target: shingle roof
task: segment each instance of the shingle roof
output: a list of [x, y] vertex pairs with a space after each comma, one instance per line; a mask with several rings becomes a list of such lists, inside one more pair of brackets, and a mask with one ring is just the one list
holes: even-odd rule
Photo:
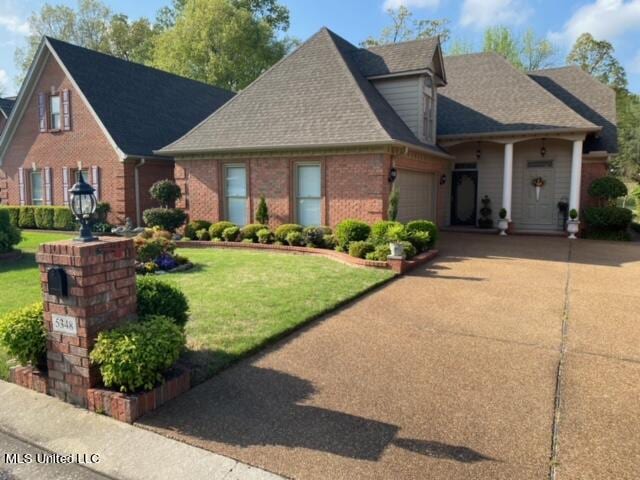
[[212, 151], [290, 148], [298, 147], [313, 148], [327, 146], [403, 142], [442, 153], [441, 149], [421, 143], [376, 89], [360, 72], [352, 56], [357, 48], [324, 27], [294, 52], [280, 61], [234, 98], [182, 138], [160, 150], [160, 154], [191, 153]]
[[429, 67], [439, 45], [439, 41], [437, 37], [431, 37], [412, 41], [373, 47], [366, 49], [357, 49], [353, 54], [353, 58], [362, 74], [366, 77], [406, 72], [423, 70]]
[[222, 89], [138, 64], [123, 60], [47, 37], [46, 40], [58, 56], [117, 145], [126, 155], [137, 156], [153, 155], [153, 151], [180, 137], [233, 97], [233, 93]]
[[0, 111], [8, 118], [10, 114], [15, 103], [15, 98], [0, 98]]
[[480, 53], [445, 57], [445, 67], [447, 71], [448, 85], [439, 89], [438, 108], [438, 136], [449, 136], [479, 134], [506, 133], [524, 131], [588, 130], [596, 131], [598, 127], [582, 117], [524, 74], [516, 69], [503, 57], [494, 53]]
[[615, 91], [576, 66], [568, 66], [531, 72], [529, 76], [548, 91], [583, 117], [595, 124], [603, 127], [599, 135], [589, 136], [584, 145], [586, 152], [593, 151], [606, 151], [610, 153], [616, 153], [618, 149], [617, 140], [616, 113], [616, 98]]

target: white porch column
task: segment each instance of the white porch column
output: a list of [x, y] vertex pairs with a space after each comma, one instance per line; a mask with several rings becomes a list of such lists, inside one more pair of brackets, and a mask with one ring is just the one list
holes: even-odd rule
[[503, 197], [502, 206], [507, 212], [507, 220], [511, 222], [512, 216], [512, 196], [513, 162], [513, 143], [507, 143], [504, 147], [504, 157], [503, 180]]
[[577, 140], [573, 142], [570, 184], [569, 209], [574, 209], [579, 212], [580, 207], [581, 185], [582, 159], [583, 141], [581, 140]]

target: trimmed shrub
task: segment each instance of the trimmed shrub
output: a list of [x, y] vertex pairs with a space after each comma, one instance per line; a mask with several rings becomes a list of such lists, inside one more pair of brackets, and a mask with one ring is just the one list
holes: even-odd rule
[[588, 194], [593, 197], [606, 201], [609, 205], [615, 205], [615, 199], [619, 197], [623, 197], [627, 195], [628, 191], [626, 185], [618, 178], [610, 176], [606, 176], [594, 180], [590, 185], [588, 190]]
[[286, 242], [291, 246], [303, 246], [304, 244], [304, 238], [302, 233], [298, 231], [293, 231], [289, 232], [286, 238]]
[[0, 318], [0, 342], [4, 345], [11, 356], [16, 358], [21, 365], [42, 366], [46, 364], [46, 332], [43, 320], [43, 305], [41, 301], [30, 306], [10, 312]]
[[151, 237], [139, 235], [134, 238], [134, 247], [136, 251], [136, 261], [145, 263], [148, 262], [153, 262], [163, 254], [172, 254], [176, 247], [175, 242], [171, 241], [164, 237], [162, 232], [152, 232]]
[[386, 244], [381, 244], [375, 247], [375, 251], [367, 253], [365, 258], [369, 260], [382, 261], [386, 261], [388, 257], [391, 253], [390, 247], [388, 243], [384, 243]]
[[176, 183], [171, 180], [166, 179], [155, 182], [150, 189], [149, 192], [152, 198], [158, 201], [163, 208], [171, 208], [182, 195], [181, 189]]
[[213, 224], [209, 229], [209, 234], [212, 239], [222, 239], [224, 230], [230, 227], [235, 227], [236, 225], [231, 222], [225, 221], [221, 221]]
[[9, 212], [5, 209], [0, 209], [0, 253], [5, 253], [11, 251], [15, 245], [19, 243], [21, 239], [20, 231], [11, 222], [11, 218]]
[[259, 205], [257, 209], [255, 218], [256, 222], [263, 225], [267, 225], [269, 220], [269, 216], [268, 209], [264, 195], [260, 195]]
[[264, 244], [268, 244], [272, 242], [273, 240], [273, 235], [269, 229], [268, 228], [264, 228], [260, 230], [256, 233], [256, 235], [259, 243]]
[[54, 228], [54, 218], [55, 212], [53, 207], [45, 206], [34, 208], [34, 215], [36, 227], [39, 229], [49, 229], [49, 230]]
[[288, 234], [292, 232], [298, 232], [303, 233], [303, 227], [298, 224], [283, 224], [278, 227], [275, 231], [275, 240], [282, 243], [286, 243]]
[[153, 209], [148, 209], [143, 212], [143, 218], [146, 225], [150, 227], [158, 227], [164, 230], [167, 230], [174, 233], [179, 227], [183, 225], [187, 217], [186, 213], [182, 209], [162, 208], [151, 208]]
[[337, 246], [337, 240], [334, 234], [327, 234], [323, 236], [323, 242], [324, 248], [331, 249], [335, 249]]
[[365, 258], [367, 254], [372, 252], [376, 249], [372, 242], [364, 241], [354, 241], [349, 244], [349, 250], [348, 252], [350, 256], [360, 258]]
[[324, 240], [324, 235], [329, 235], [333, 232], [329, 227], [323, 226], [312, 226], [304, 228], [303, 232], [304, 242], [307, 246], [312, 247], [318, 247], [320, 248], [325, 247]]
[[410, 233], [409, 240], [415, 248], [416, 248], [417, 252], [422, 252], [428, 250], [430, 243], [430, 236], [428, 232], [422, 231], [415, 231]]
[[389, 242], [399, 242], [408, 241], [409, 235], [404, 225], [398, 224], [399, 225], [394, 225], [390, 227], [387, 231], [386, 236]]
[[626, 208], [611, 206], [605, 207], [590, 207], [583, 210], [583, 218], [586, 222], [590, 230], [611, 231], [626, 231], [632, 220], [632, 212]]
[[428, 247], [433, 248], [437, 242], [438, 236], [438, 229], [434, 222], [426, 220], [417, 220], [406, 223], [406, 228], [410, 235], [414, 232], [426, 232], [429, 234], [429, 238]]
[[152, 277], [142, 277], [137, 279], [137, 312], [140, 317], [152, 315], [165, 315], [171, 317], [177, 325], [182, 327], [187, 323], [189, 307], [187, 298], [181, 290], [170, 284], [156, 279]]
[[414, 257], [417, 253], [416, 249], [411, 242], [407, 241], [403, 241], [399, 243], [401, 243], [404, 249], [404, 251], [406, 259], [410, 259]]
[[248, 239], [252, 242], [255, 243], [258, 241], [257, 232], [267, 227], [262, 224], [248, 224], [241, 228], [240, 231], [241, 237], [243, 240]]
[[388, 212], [387, 210], [388, 217], [392, 222], [397, 220], [399, 201], [399, 192], [398, 188], [394, 187], [393, 188], [389, 195], [388, 202]]
[[150, 390], [163, 380], [163, 373], [172, 367], [178, 359], [185, 346], [186, 340], [184, 332], [168, 317], [159, 315], [144, 318], [142, 322], [136, 322], [108, 331], [103, 331], [99, 333], [94, 347], [90, 355], [91, 362], [98, 366], [105, 386], [115, 388], [123, 392], [134, 392], [141, 389]]
[[54, 214], [54, 229], [59, 230], [63, 230], [68, 231], [76, 229], [76, 220], [70, 208], [66, 207], [55, 207]]
[[204, 229], [208, 229], [211, 227], [212, 223], [205, 220], [195, 220], [188, 223], [185, 228], [184, 232], [184, 236], [192, 240], [196, 240], [197, 237], [196, 234], [199, 230]]
[[398, 222], [394, 221], [383, 220], [375, 223], [371, 229], [371, 239], [375, 244], [388, 243], [389, 239], [387, 233], [390, 228], [402, 225]]
[[338, 248], [342, 251], [348, 251], [349, 245], [351, 242], [360, 241], [366, 241], [370, 234], [371, 228], [366, 223], [356, 220], [348, 219], [339, 223], [336, 228], [335, 234], [338, 244]]
[[3, 210], [7, 212], [9, 216], [11, 224], [15, 227], [18, 227], [19, 221], [19, 215], [20, 207], [14, 206], [0, 206], [0, 210]]
[[107, 202], [98, 202], [95, 213], [96, 223], [107, 223], [108, 214], [111, 212], [111, 205]]
[[211, 240], [211, 238], [208, 229], [204, 228], [198, 230], [195, 235], [197, 240], [203, 241], [207, 241]]
[[19, 228], [25, 228], [32, 229], [36, 228], [35, 215], [35, 211], [33, 206], [21, 206], [19, 211], [19, 215], [18, 224]]
[[233, 227], [229, 227], [224, 230], [222, 235], [224, 240], [227, 241], [231, 242], [238, 241], [240, 236], [240, 229], [235, 226], [231, 226]]

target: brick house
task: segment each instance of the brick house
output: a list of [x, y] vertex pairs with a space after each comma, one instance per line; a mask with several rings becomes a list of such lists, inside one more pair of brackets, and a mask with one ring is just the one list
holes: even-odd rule
[[[437, 37], [367, 49], [357, 48], [325, 27], [183, 137], [156, 151], [159, 155], [175, 157], [175, 178], [185, 193], [181, 206], [187, 209], [191, 219], [230, 220], [241, 225], [254, 221], [259, 196], [266, 196], [272, 226], [286, 222], [335, 225], [347, 217], [372, 222], [386, 218], [389, 193], [393, 187], [400, 191], [399, 221], [421, 218], [434, 219], [441, 226], [477, 226], [482, 196], [491, 197], [494, 221], [500, 208], [505, 207], [514, 229], [522, 231], [553, 231], [565, 228], [558, 202], [565, 202], [577, 210], [586, 200], [585, 192], [591, 179], [606, 174], [608, 158], [616, 152], [615, 97], [612, 90], [573, 67], [524, 74], [495, 53], [443, 57]], [[545, 185], [537, 191], [531, 181], [540, 177]]]
[[173, 178], [174, 167], [172, 158], [155, 154], [154, 150], [178, 138], [212, 113], [233, 96], [231, 92], [45, 37], [41, 43], [0, 137], [0, 203], [12, 205], [68, 205], [68, 190], [75, 182], [79, 165], [84, 171], [85, 178], [95, 187], [99, 200], [109, 202], [112, 209], [110, 222], [121, 223], [127, 218], [140, 225], [142, 211], [155, 205], [147, 191], [156, 180]]
[[0, 135], [5, 127], [12, 109], [16, 99], [10, 98], [0, 98]]

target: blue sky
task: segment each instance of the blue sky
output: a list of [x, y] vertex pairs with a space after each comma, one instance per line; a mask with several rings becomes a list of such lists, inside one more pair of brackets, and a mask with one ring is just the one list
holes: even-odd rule
[[[370, 35], [375, 35], [387, 24], [386, 7], [404, 4], [411, 8], [416, 18], [450, 18], [454, 37], [479, 46], [483, 29], [494, 24], [508, 25], [519, 31], [532, 27], [539, 35], [550, 38], [559, 48], [558, 63], [562, 63], [574, 39], [582, 32], [589, 31], [597, 38], [609, 40], [615, 45], [617, 55], [627, 70], [631, 89], [640, 93], [640, 0], [390, 0], [280, 0], [291, 10], [291, 27], [289, 34], [305, 40], [321, 27], [326, 26], [356, 44]], [[28, 30], [26, 20], [30, 12], [41, 7], [46, 0], [0, 0], [0, 87], [6, 95], [16, 94], [17, 88], [13, 80], [16, 72], [13, 57], [15, 47], [22, 44]], [[154, 18], [157, 10], [170, 0], [105, 0], [113, 11], [125, 13], [132, 18], [143, 16]], [[49, 0], [50, 3], [76, 4], [76, 0]]]

